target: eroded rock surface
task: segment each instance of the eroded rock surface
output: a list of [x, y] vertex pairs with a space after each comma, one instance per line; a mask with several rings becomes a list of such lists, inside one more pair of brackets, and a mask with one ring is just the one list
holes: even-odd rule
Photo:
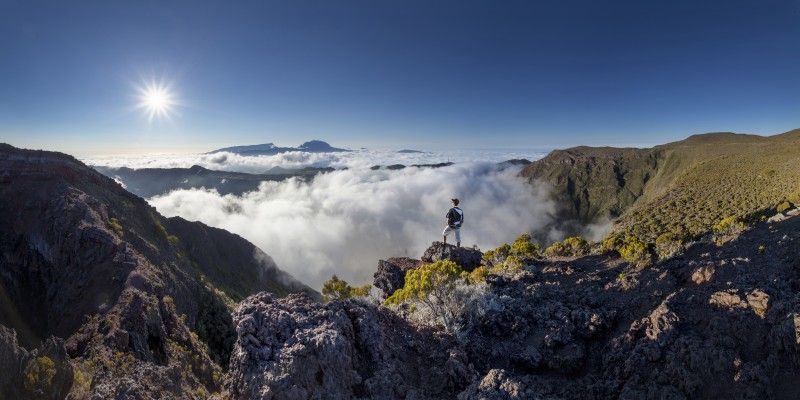
[[308, 399], [428, 399], [451, 398], [473, 377], [465, 356], [455, 345], [453, 338], [427, 330], [416, 329], [387, 309], [357, 301], [335, 302], [322, 305], [303, 295], [291, 295], [283, 299], [276, 299], [265, 293], [249, 297], [240, 305], [234, 316], [238, 337], [231, 361], [230, 379], [227, 386], [233, 399], [303, 400]]

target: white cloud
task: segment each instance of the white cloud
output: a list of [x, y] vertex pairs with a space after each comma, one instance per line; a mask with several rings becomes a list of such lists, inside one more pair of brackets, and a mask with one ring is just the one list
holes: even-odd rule
[[[484, 249], [509, 241], [521, 233], [538, 229], [546, 225], [554, 208], [544, 192], [518, 178], [516, 168], [498, 172], [494, 163], [462, 163], [443, 168], [410, 168], [394, 171], [357, 168], [318, 175], [310, 184], [293, 179], [281, 182], [263, 182], [259, 190], [239, 196], [219, 194], [215, 191], [203, 189], [179, 190], [149, 200], [164, 215], [196, 220], [237, 233], [255, 244], [275, 259], [280, 267], [318, 290], [322, 282], [335, 273], [355, 284], [370, 282], [379, 259], [395, 256], [419, 257], [432, 240], [440, 240], [450, 197], [460, 197], [465, 214], [465, 223], [462, 233], [464, 245], [476, 244]], [[376, 163], [369, 157], [348, 159], [354, 165], [388, 164], [387, 159]], [[243, 168], [242, 160], [224, 162]]]
[[314, 167], [325, 167], [367, 169], [374, 165], [406, 164], [404, 165], [437, 163], [450, 161], [456, 163], [476, 161], [499, 162], [514, 158], [538, 159], [544, 155], [542, 151], [528, 150], [504, 151], [500, 150], [459, 150], [440, 152], [416, 153], [397, 153], [396, 151], [367, 150], [339, 153], [321, 153], [291, 152], [268, 156], [244, 156], [232, 153], [165, 155], [121, 156], [94, 157], [81, 160], [90, 165], [114, 167], [124, 166], [135, 169], [146, 168], [187, 168], [197, 164], [209, 169], [253, 173], [262, 173], [274, 167], [291, 168]]

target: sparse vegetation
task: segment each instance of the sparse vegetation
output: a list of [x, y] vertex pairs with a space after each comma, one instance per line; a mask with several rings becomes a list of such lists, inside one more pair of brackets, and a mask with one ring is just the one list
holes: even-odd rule
[[425, 317], [420, 319], [439, 323], [449, 331], [454, 331], [456, 317], [461, 314], [474, 296], [476, 287], [481, 284], [487, 273], [484, 266], [469, 273], [465, 272], [454, 262], [447, 260], [441, 260], [407, 271], [404, 286], [393, 293], [383, 304], [390, 306], [408, 305], [412, 313], [430, 315], [430, 319]]
[[49, 356], [39, 356], [30, 361], [26, 367], [24, 375], [24, 385], [27, 390], [34, 393], [45, 393], [52, 384], [56, 373], [55, 363]]
[[110, 218], [107, 224], [109, 228], [110, 229], [114, 232], [116, 236], [121, 238], [122, 237], [124, 232], [121, 224], [117, 218], [111, 217], [113, 218]]
[[322, 291], [323, 297], [326, 302], [330, 301], [343, 300], [354, 297], [364, 297], [368, 296], [371, 290], [371, 285], [367, 284], [359, 287], [352, 287], [345, 281], [339, 278], [335, 274], [330, 279], [323, 284]]
[[579, 236], [574, 236], [566, 238], [562, 241], [554, 243], [547, 247], [544, 252], [547, 257], [573, 257], [584, 256], [588, 254], [590, 249], [590, 245], [586, 240]]
[[787, 201], [783, 201], [776, 206], [776, 211], [780, 213], [782, 213], [788, 210], [793, 208], [793, 204], [791, 202]]
[[526, 261], [536, 259], [541, 256], [541, 249], [539, 245], [533, 242], [530, 234], [525, 233], [521, 235], [510, 244], [503, 244], [494, 249], [489, 250], [483, 254], [483, 263], [490, 269], [486, 270], [491, 272], [493, 267], [499, 267], [493, 272], [498, 272], [511, 267], [514, 269], [520, 269], [525, 266]]

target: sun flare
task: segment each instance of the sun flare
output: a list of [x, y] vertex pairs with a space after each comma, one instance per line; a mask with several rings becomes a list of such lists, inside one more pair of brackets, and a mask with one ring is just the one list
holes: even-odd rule
[[142, 86], [138, 90], [139, 94], [138, 97], [139, 101], [138, 106], [146, 112], [149, 123], [156, 119], [169, 118], [176, 104], [175, 97], [169, 85], [153, 82]]

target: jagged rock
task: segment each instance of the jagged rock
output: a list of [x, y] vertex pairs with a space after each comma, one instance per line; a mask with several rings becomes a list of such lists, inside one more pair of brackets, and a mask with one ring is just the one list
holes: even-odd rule
[[788, 218], [787, 216], [782, 213], [777, 213], [766, 220], [768, 221], [766, 222], [771, 223], [780, 222]]
[[23, 372], [30, 358], [29, 353], [24, 348], [20, 347], [17, 341], [17, 335], [15, 331], [4, 326], [0, 325], [0, 372], [0, 398], [5, 399], [12, 399], [23, 398]]
[[510, 376], [507, 371], [500, 369], [492, 369], [478, 382], [472, 385], [458, 396], [458, 400], [471, 400], [475, 399], [486, 400], [535, 400], [539, 397], [525, 390], [525, 384]]
[[422, 262], [418, 260], [405, 257], [395, 257], [384, 260], [379, 260], [377, 270], [374, 275], [374, 279], [373, 286], [381, 290], [384, 299], [390, 296], [398, 289], [404, 286], [406, 272], [411, 269], [418, 267]]
[[479, 250], [471, 248], [461, 247], [436, 241], [426, 250], [421, 258], [422, 261], [428, 263], [443, 260], [450, 260], [456, 263], [463, 269], [467, 271], [471, 271], [481, 265], [482, 254]]
[[402, 398], [425, 399], [451, 398], [470, 381], [471, 372], [464, 354], [456, 348], [451, 338], [416, 329], [387, 309], [357, 301], [333, 302], [323, 305], [313, 301], [305, 295], [291, 295], [278, 301], [267, 293], [260, 293], [244, 300], [234, 314], [238, 337], [230, 364], [230, 377], [227, 385], [232, 399], [266, 398], [275, 400], [328, 399], [395, 399]]

